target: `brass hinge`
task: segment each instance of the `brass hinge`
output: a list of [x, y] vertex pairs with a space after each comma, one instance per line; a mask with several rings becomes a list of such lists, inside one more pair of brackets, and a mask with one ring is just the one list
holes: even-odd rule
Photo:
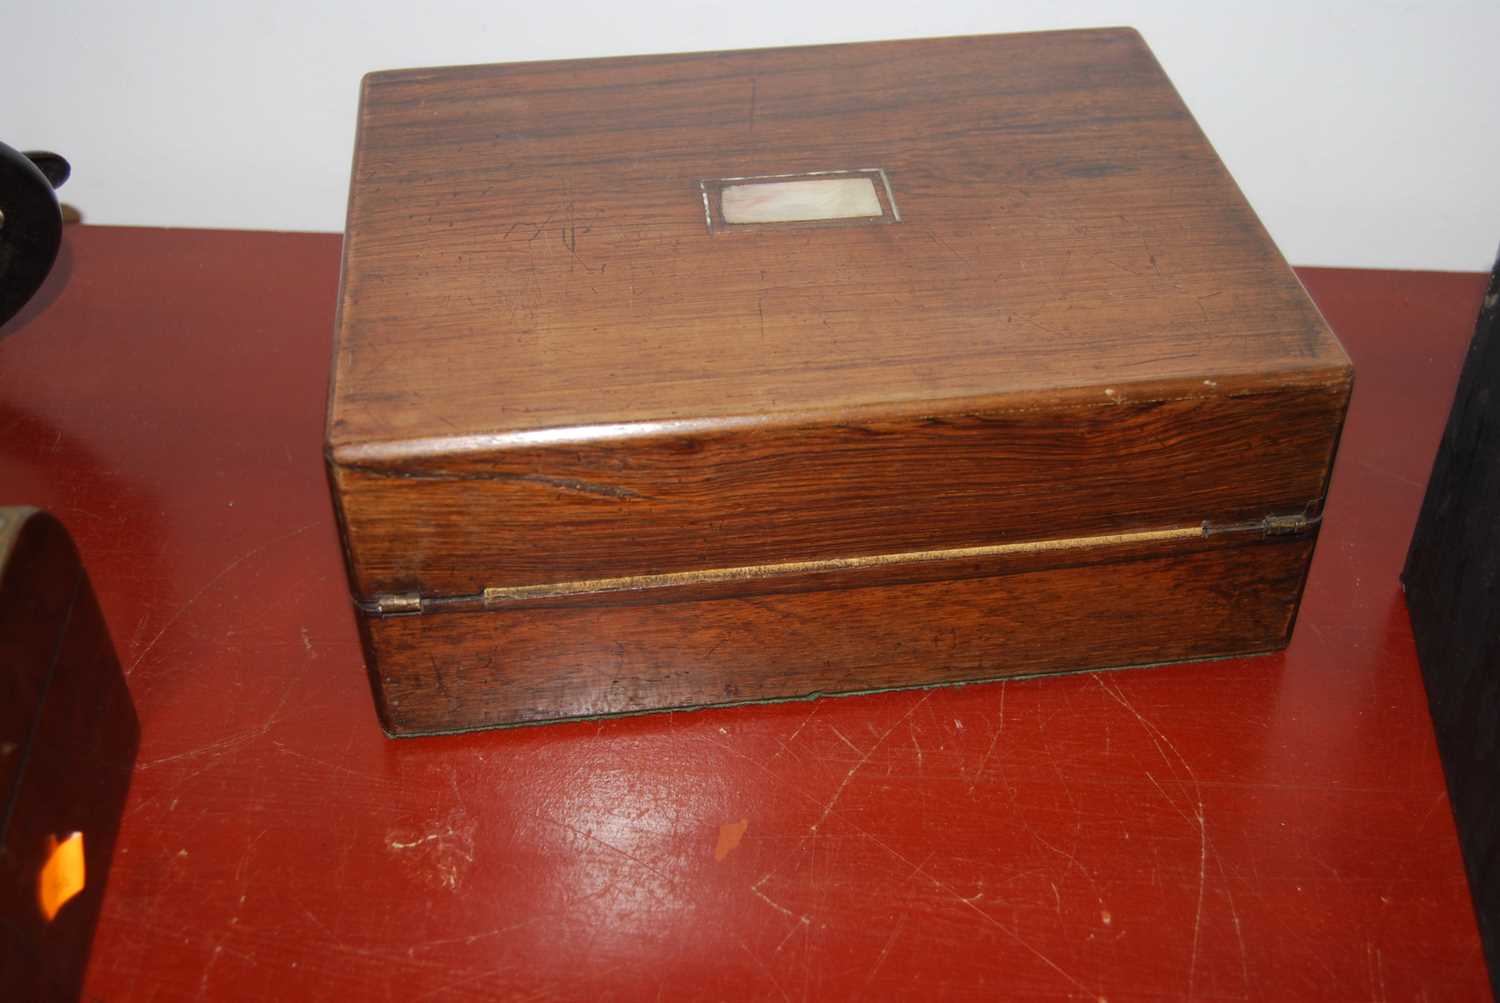
[[1216, 524], [1208, 522], [1203, 523], [1203, 532], [1206, 537], [1228, 533], [1260, 532], [1266, 536], [1297, 535], [1317, 526], [1321, 521], [1321, 514], [1313, 515], [1303, 512], [1289, 515], [1269, 515], [1257, 520], [1230, 524]]
[[386, 616], [418, 614], [422, 612], [422, 600], [419, 594], [414, 593], [380, 594], [369, 600], [356, 600], [356, 604], [363, 612]]
[[1261, 524], [1265, 535], [1289, 535], [1302, 533], [1316, 523], [1305, 514], [1299, 513], [1294, 515], [1282, 516], [1268, 516], [1263, 519]]

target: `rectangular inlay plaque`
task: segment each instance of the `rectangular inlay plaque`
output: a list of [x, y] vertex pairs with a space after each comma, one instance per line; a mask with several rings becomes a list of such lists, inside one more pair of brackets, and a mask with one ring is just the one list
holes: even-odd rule
[[882, 216], [883, 211], [872, 179], [861, 176], [852, 178], [842, 177], [730, 185], [721, 192], [721, 207], [725, 222], [732, 224], [791, 222]]
[[900, 222], [900, 217], [887, 174], [879, 168], [723, 178], [698, 182], [709, 232], [733, 228], [774, 224], [811, 225], [839, 225]]

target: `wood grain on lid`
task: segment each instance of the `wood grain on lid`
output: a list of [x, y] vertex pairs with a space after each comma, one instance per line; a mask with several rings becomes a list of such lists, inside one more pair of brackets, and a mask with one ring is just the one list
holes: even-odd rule
[[[838, 411], [876, 405], [926, 410], [935, 402], [1116, 391], [1139, 398], [1173, 381], [1204, 388], [1302, 373], [1301, 380], [1342, 380], [1348, 361], [1150, 53], [1134, 31], [1114, 30], [395, 72], [367, 78], [359, 118], [329, 436], [334, 451], [426, 437], [434, 442], [571, 427]], [[900, 192], [902, 226], [736, 227], [716, 236], [705, 228], [698, 179], [821, 170], [833, 165], [882, 166]]]

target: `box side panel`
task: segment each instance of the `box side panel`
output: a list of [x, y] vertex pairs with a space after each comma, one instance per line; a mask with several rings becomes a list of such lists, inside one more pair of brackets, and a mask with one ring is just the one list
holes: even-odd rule
[[1310, 535], [1180, 552], [1161, 552], [1109, 563], [1036, 570], [1005, 576], [702, 601], [363, 618], [367, 650], [385, 725], [393, 735], [422, 734], [568, 718], [935, 684], [1262, 652], [1283, 647], [1314, 543]]
[[333, 473], [346, 528], [353, 586], [357, 597], [413, 592], [432, 597], [472, 594], [487, 588], [978, 546], [1221, 521], [1234, 522], [1302, 511], [1321, 501], [1348, 394], [1347, 374], [1335, 373], [1325, 382], [1231, 395], [1127, 399], [1129, 390], [1102, 387], [1093, 401], [1060, 406], [780, 426], [768, 423], [644, 435], [608, 436], [375, 460], [336, 454]]

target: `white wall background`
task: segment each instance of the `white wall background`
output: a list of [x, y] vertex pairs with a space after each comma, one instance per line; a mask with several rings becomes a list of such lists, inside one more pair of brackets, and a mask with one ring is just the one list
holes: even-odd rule
[[1286, 254], [1296, 264], [1487, 270], [1500, 238], [1500, 2], [1397, 3], [1278, 0], [1224, 4], [1170, 0], [987, 3], [982, 0], [639, 0], [633, 3], [592, 0], [332, 0], [328, 2], [173, 0], [0, 1], [0, 139], [14, 146], [56, 149], [75, 164], [65, 197], [95, 223], [308, 230], [341, 230], [359, 77], [370, 69], [1126, 24], [1139, 27]]

